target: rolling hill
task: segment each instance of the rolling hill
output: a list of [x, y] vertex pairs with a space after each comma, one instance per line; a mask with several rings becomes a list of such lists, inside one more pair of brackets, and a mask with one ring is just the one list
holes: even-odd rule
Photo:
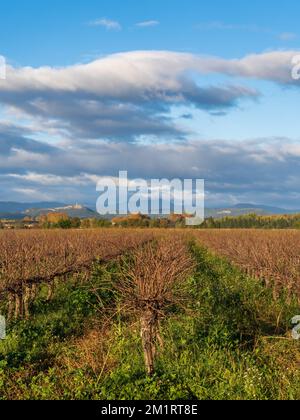
[[66, 205], [59, 203], [53, 202], [55, 203], [12, 203], [0, 202], [0, 219], [22, 219], [25, 217], [30, 217], [35, 218], [42, 215], [50, 213], [66, 213], [70, 217], [77, 217], [82, 219], [87, 218], [96, 218], [100, 216], [97, 213], [87, 207], [80, 205]]
[[[30, 217], [35, 218], [41, 215], [49, 213], [65, 213], [72, 217], [77, 217], [82, 219], [87, 218], [100, 218], [96, 211], [88, 207], [81, 205], [68, 205], [56, 202], [16, 203], [18, 202], [0, 202], [0, 219], [14, 219], [19, 220], [25, 217]], [[282, 208], [262, 205], [258, 205], [246, 203], [243, 203], [232, 206], [218, 208], [205, 208], [205, 217], [207, 218], [211, 217], [215, 218], [234, 217], [250, 214], [265, 215], [295, 214], [300, 213], [300, 210], [290, 210]], [[110, 219], [114, 217], [114, 215], [105, 217]]]

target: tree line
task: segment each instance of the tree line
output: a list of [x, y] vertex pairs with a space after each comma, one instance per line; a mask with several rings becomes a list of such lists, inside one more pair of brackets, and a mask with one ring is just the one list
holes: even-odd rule
[[[88, 229], [113, 227], [134, 228], [185, 228], [187, 215], [174, 215], [158, 218], [151, 218], [148, 216], [140, 214], [118, 217], [111, 219], [95, 218], [81, 219], [77, 217], [70, 217], [64, 213], [50, 213], [34, 219], [27, 218], [21, 221], [15, 221], [8, 227], [17, 229], [28, 228], [53, 229]], [[199, 226], [194, 227], [197, 229], [300, 229], [300, 214], [290, 215], [285, 215], [265, 216], [254, 214], [234, 216], [229, 216], [222, 218], [208, 218]], [[8, 225], [0, 222], [0, 230]]]
[[233, 217], [225, 217], [220, 219], [216, 219], [212, 217], [206, 219], [200, 228], [215, 229], [247, 229], [251, 228], [258, 229], [300, 229], [300, 214], [290, 215], [281, 215], [265, 216], [254, 214], [248, 214], [250, 215], [245, 215]]

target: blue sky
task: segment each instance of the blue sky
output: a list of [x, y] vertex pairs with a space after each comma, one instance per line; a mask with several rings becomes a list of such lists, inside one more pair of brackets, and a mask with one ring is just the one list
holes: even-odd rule
[[[76, 0], [72, 1], [48, 0], [41, 2], [34, 0], [13, 0], [1, 3], [0, 28], [0, 45], [1, 53], [20, 65], [64, 65], [73, 64], [91, 56], [123, 51], [146, 49], [184, 51], [232, 58], [255, 52], [259, 53], [265, 50], [292, 47], [296, 47], [300, 44], [297, 38], [288, 41], [280, 39], [280, 35], [289, 33], [299, 35], [299, 23], [300, 5], [297, 0], [271, 0], [244, 2], [236, 0], [212, 0], [208, 1], [190, 0], [185, 1], [179, 0]], [[122, 25], [123, 31], [107, 31], [97, 27], [88, 26], [88, 23], [100, 18], [105, 18], [117, 21]], [[150, 20], [160, 21], [160, 25], [142, 29], [135, 27], [136, 23]]]
[[39, 200], [82, 201], [90, 204], [96, 201], [95, 182], [98, 176], [117, 175], [118, 170], [127, 170], [134, 177], [200, 177], [206, 180], [208, 205], [233, 204], [242, 201], [258, 202], [300, 208], [300, 158], [299, 82], [291, 78], [291, 59], [300, 52], [299, 0], [289, 0], [240, 2], [236, 0], [185, 0], [90, 0], [60, 1], [12, 0], [1, 5], [0, 26], [0, 52], [7, 60], [7, 79], [0, 82], [0, 200], [32, 201]]

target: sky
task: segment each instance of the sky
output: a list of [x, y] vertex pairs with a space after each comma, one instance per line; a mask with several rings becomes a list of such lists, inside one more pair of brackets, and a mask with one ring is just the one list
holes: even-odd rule
[[0, 201], [58, 201], [66, 203], [80, 202], [93, 206], [97, 200], [96, 183], [100, 177], [117, 176], [119, 171], [127, 170], [130, 178], [202, 178], [206, 184], [206, 205], [210, 207], [250, 202], [300, 209], [300, 119], [298, 115], [300, 81], [292, 76], [293, 67], [297, 77], [298, 69], [292, 62], [300, 62], [299, 0], [289, 0], [241, 2], [237, 0], [142, 0], [86, 0], [60, 1], [12, 0], [1, 5], [0, 24], [0, 54], [6, 59], [6, 78], [0, 81]]

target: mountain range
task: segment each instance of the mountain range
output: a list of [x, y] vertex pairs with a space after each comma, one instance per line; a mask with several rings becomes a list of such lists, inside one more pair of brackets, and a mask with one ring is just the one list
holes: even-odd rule
[[35, 218], [42, 215], [50, 213], [65, 213], [69, 215], [69, 217], [78, 217], [82, 219], [87, 218], [94, 218], [99, 216], [96, 212], [82, 205], [69, 205], [56, 202], [42, 202], [28, 203], [6, 202], [0, 202], [0, 219], [14, 219], [18, 220], [27, 217]]
[[205, 217], [221, 218], [235, 216], [235, 217], [249, 214], [264, 215], [287, 215], [296, 214], [300, 213], [300, 210], [293, 210], [270, 206], [255, 204], [241, 203], [236, 205], [222, 208], [218, 208], [212, 209], [207, 208], [205, 211]]
[[[0, 202], [0, 219], [23, 219], [25, 216], [34, 218], [44, 214], [62, 212], [67, 214], [71, 217], [90, 218], [100, 217], [94, 209], [81, 205], [70, 205], [57, 202], [35, 202], [29, 203], [7, 202]], [[300, 213], [300, 210], [290, 210], [282, 208], [269, 206], [245, 203], [241, 203], [233, 206], [218, 208], [206, 208], [205, 213], [206, 218], [210, 217], [217, 218], [223, 218], [227, 216], [239, 216], [249, 214], [266, 215], [295, 214]]]

